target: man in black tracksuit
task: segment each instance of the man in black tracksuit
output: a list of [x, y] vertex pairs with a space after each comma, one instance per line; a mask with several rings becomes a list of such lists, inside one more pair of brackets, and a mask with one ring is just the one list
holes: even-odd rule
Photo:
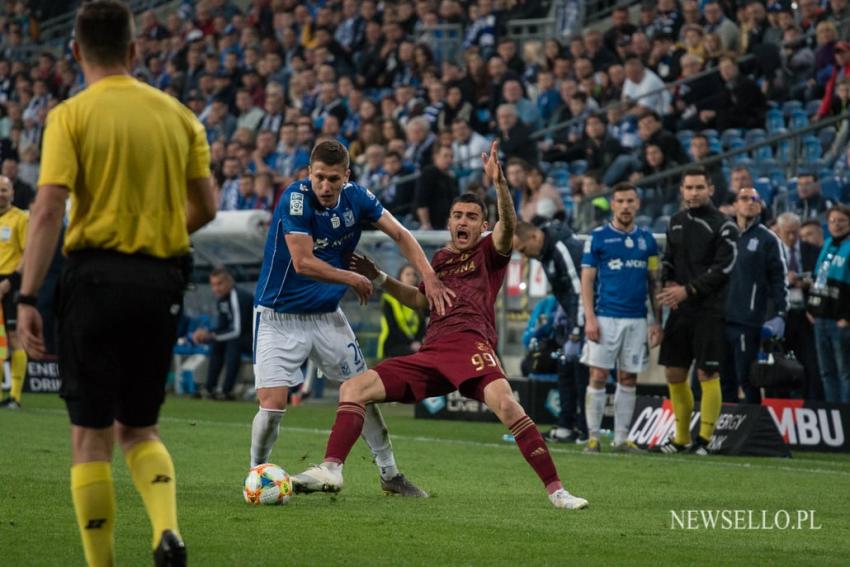
[[253, 294], [236, 287], [232, 275], [223, 268], [216, 268], [210, 274], [211, 288], [217, 299], [216, 308], [217, 313], [216, 328], [211, 332], [205, 329], [198, 329], [193, 335], [193, 340], [197, 343], [211, 343], [211, 350], [208, 375], [205, 387], [205, 397], [214, 397], [221, 371], [224, 366], [225, 374], [221, 398], [227, 400], [235, 399], [232, 391], [235, 385], [243, 353], [252, 353], [252, 342]]
[[730, 278], [726, 309], [726, 356], [721, 365], [721, 381], [724, 402], [738, 402], [738, 387], [744, 391], [747, 403], [759, 404], [761, 400], [760, 391], [749, 383], [751, 365], [755, 361], [762, 337], [783, 337], [788, 303], [788, 291], [786, 286], [787, 270], [781, 242], [776, 234], [759, 222], [763, 206], [758, 192], [752, 188], [741, 188], [735, 198], [736, 221], [740, 234], [737, 244], [737, 260]]
[[583, 413], [584, 394], [587, 384], [587, 368], [578, 362], [582, 342], [583, 310], [580, 297], [580, 274], [583, 245], [566, 225], [559, 222], [552, 222], [540, 227], [524, 222], [518, 222], [514, 238], [514, 250], [530, 258], [535, 258], [541, 262], [552, 292], [566, 316], [566, 339], [563, 345], [563, 354], [559, 363], [559, 392], [561, 403], [558, 426], [549, 431], [545, 436], [549, 441], [572, 442], [577, 437], [586, 438], [587, 428]]
[[[651, 449], [656, 452], [675, 453], [689, 449], [695, 454], [708, 455], [707, 447], [720, 412], [722, 397], [718, 372], [724, 356], [725, 311], [728, 282], [736, 261], [738, 232], [733, 222], [710, 204], [714, 189], [703, 167], [687, 169], [683, 174], [680, 191], [685, 208], [672, 217], [667, 232], [667, 243], [662, 266], [662, 282], [664, 289], [658, 294], [658, 302], [671, 310], [665, 326], [658, 362], [664, 366], [676, 423], [675, 437]], [[700, 410], [701, 418], [700, 433], [695, 443], [691, 444], [690, 420], [694, 404], [693, 394], [687, 380], [688, 370], [694, 361], [702, 393]]]

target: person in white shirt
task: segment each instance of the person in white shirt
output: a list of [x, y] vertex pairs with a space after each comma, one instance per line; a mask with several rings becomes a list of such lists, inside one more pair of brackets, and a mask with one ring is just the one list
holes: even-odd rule
[[483, 167], [480, 155], [488, 151], [490, 143], [488, 139], [471, 129], [467, 121], [461, 118], [456, 118], [451, 125], [453, 138], [452, 147], [456, 166], [459, 168], [458, 181], [462, 191], [471, 181], [478, 181], [482, 178]]
[[662, 116], [670, 111], [671, 97], [670, 93], [666, 90], [663, 81], [650, 69], [646, 69], [638, 56], [628, 56], [625, 62], [626, 79], [622, 91], [622, 101], [634, 105], [629, 114], [643, 115], [648, 109]]

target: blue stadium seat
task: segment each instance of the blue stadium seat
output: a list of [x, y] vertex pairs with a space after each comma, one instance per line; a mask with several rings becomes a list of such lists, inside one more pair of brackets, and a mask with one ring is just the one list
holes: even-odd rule
[[743, 166], [748, 168], [752, 168], [753, 164], [753, 160], [748, 157], [744, 154], [740, 154], [732, 157], [734, 166]]
[[767, 131], [771, 132], [775, 132], [785, 127], [784, 117], [781, 111], [777, 109], [771, 109], [767, 111], [766, 120], [766, 127]]
[[740, 137], [736, 137], [734, 138], [730, 138], [726, 146], [727, 150], [735, 150], [743, 147], [747, 144], [744, 139]]
[[821, 144], [819, 139], [813, 136], [807, 136], [803, 139], [801, 156], [803, 161], [809, 164], [814, 164], [821, 158], [822, 150]]
[[780, 162], [768, 155], [767, 157], [761, 158], [754, 156], [755, 163], [758, 175], [766, 177], [770, 177], [770, 173], [774, 171], [781, 171], [782, 167]]
[[775, 188], [783, 187], [787, 185], [787, 177], [785, 173], [782, 169], [777, 168], [767, 172], [767, 175], [770, 179]]
[[713, 129], [705, 129], [701, 131], [702, 132], [700, 133], [709, 138], [718, 138], [719, 134], [717, 130]]
[[821, 101], [816, 99], [807, 102], [805, 108], [806, 113], [810, 116], [814, 116], [817, 112], [820, 106]]
[[766, 206], [770, 206], [772, 202], [775, 191], [775, 189], [771, 181], [768, 177], [759, 177], [754, 180], [754, 188], [756, 189], [763, 200]]
[[824, 152], [828, 151], [832, 144], [835, 139], [836, 133], [836, 128], [833, 126], [828, 126], [821, 129], [817, 134], [822, 146]]
[[676, 136], [680, 143], [683, 147], [687, 147], [690, 143], [690, 141], [694, 134], [693, 130], [681, 130], [676, 132]]
[[717, 154], [723, 153], [723, 147], [720, 139], [713, 137], [708, 138], [709, 146], [710, 151]]
[[786, 101], [782, 106], [782, 111], [785, 116], [789, 116], [795, 110], [803, 110], [803, 104], [799, 101], [793, 100], [791, 101]]
[[741, 129], [734, 128], [730, 128], [723, 131], [721, 135], [721, 140], [724, 146], [729, 147], [729, 140], [742, 137], [742, 133]]
[[753, 159], [757, 162], [762, 162], [773, 158], [772, 150], [770, 146], [766, 145], [767, 146], [762, 146], [753, 151], [752, 154]]
[[576, 160], [570, 163], [570, 173], [573, 175], [581, 175], [588, 169], [588, 164], [586, 160]]
[[645, 215], [638, 215], [635, 219], [635, 224], [642, 228], [648, 228], [652, 225], [653, 221], [652, 217]]
[[754, 128], [749, 130], [745, 133], [744, 138], [745, 142], [749, 145], [765, 139], [766, 137], [766, 133], [764, 129], [758, 128]]
[[669, 225], [670, 217], [666, 215], [661, 215], [656, 218], [653, 224], [653, 233], [665, 233]]
[[840, 201], [842, 197], [842, 192], [843, 188], [839, 179], [833, 175], [830, 175], [825, 177], [820, 177], [821, 189], [823, 196], [834, 201]]
[[808, 114], [804, 110], [798, 109], [792, 111], [790, 115], [789, 128], [792, 130], [803, 128], [809, 125], [809, 121]]
[[777, 142], [777, 148], [776, 155], [777, 159], [782, 161], [787, 162], [791, 160], [792, 149], [791, 143], [789, 139], [785, 139]]

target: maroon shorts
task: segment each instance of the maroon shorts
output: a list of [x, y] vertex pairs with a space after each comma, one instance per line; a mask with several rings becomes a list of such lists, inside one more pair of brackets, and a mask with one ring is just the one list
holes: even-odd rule
[[484, 389], [489, 383], [505, 377], [505, 372], [492, 346], [475, 333], [456, 333], [424, 346], [420, 351], [411, 355], [387, 359], [374, 368], [383, 383], [386, 393], [386, 400], [410, 403], [430, 397], [444, 395], [456, 390], [466, 397], [483, 402]]

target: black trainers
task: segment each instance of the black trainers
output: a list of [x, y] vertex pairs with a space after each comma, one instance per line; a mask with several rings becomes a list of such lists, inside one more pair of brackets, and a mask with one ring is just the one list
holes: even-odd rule
[[13, 398], [9, 397], [2, 401], [0, 401], [0, 408], [13, 410], [17, 410], [21, 409], [21, 405], [18, 401]]
[[187, 564], [187, 554], [186, 547], [182, 540], [172, 530], [166, 530], [162, 532], [161, 540], [154, 553], [154, 563], [155, 567], [185, 567]]
[[399, 474], [389, 480], [385, 480], [381, 477], [381, 486], [385, 493], [390, 494], [398, 494], [402, 496], [411, 497], [427, 498], [428, 494], [416, 486], [411, 482], [402, 474]]
[[649, 449], [647, 452], [659, 454], [673, 454], [686, 453], [689, 449], [690, 445], [681, 445], [674, 442], [672, 438], [668, 438], [665, 442], [656, 445]]

